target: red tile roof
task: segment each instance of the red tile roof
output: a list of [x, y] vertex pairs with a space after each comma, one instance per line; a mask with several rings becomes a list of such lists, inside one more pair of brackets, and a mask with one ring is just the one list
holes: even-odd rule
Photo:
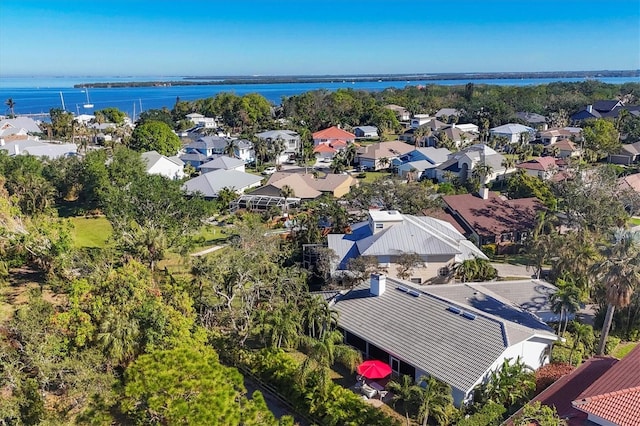
[[638, 426], [640, 422], [640, 347], [639, 344], [626, 356], [601, 376], [573, 401], [573, 406], [582, 411], [597, 416], [619, 426]]
[[327, 144], [320, 144], [315, 147], [313, 152], [316, 153], [334, 153], [338, 152], [333, 148]]
[[346, 131], [333, 126], [332, 127], [315, 132], [312, 136], [314, 140], [319, 139], [329, 140], [334, 139], [355, 140], [355, 135]]
[[500, 235], [504, 233], [534, 229], [537, 212], [546, 209], [537, 198], [527, 198], [510, 200], [504, 199], [494, 192], [489, 192], [489, 198], [485, 200], [475, 195], [467, 194], [443, 196], [443, 199], [450, 209], [457, 213], [478, 235], [486, 237]]
[[558, 148], [559, 150], [564, 151], [575, 151], [576, 149], [575, 145], [572, 141], [568, 140], [564, 139], [566, 140], [561, 140], [550, 146], [554, 146]]
[[[573, 406], [572, 402], [584, 389], [588, 387], [615, 364], [619, 361], [611, 357], [592, 357], [584, 362], [574, 371], [562, 377], [542, 392], [532, 399], [532, 403], [538, 401], [543, 405], [555, 407], [559, 417], [567, 419], [569, 426], [582, 426], [587, 417], [586, 413], [580, 411]], [[516, 418], [520, 415], [522, 410], [518, 411], [505, 423], [508, 425], [513, 425], [512, 419]]]
[[330, 145], [334, 148], [342, 147], [346, 147], [348, 143], [343, 140], [339, 139], [331, 142]]

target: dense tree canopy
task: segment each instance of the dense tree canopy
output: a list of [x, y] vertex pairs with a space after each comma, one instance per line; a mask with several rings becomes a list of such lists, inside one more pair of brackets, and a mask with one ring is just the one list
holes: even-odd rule
[[180, 140], [169, 125], [161, 121], [148, 121], [136, 126], [131, 136], [130, 147], [135, 150], [141, 152], [154, 150], [163, 155], [170, 156], [176, 155], [181, 146]]

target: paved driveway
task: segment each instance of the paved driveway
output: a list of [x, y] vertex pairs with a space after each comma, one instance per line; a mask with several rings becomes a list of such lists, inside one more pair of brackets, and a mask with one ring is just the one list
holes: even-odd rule
[[516, 265], [505, 263], [499, 263], [493, 262], [492, 265], [497, 269], [499, 277], [509, 277], [528, 278], [532, 278], [535, 272], [533, 268], [522, 265]]

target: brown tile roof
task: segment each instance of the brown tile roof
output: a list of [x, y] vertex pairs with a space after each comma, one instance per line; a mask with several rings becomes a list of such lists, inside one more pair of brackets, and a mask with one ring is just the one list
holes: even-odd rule
[[319, 191], [326, 192], [332, 192], [339, 186], [348, 181], [349, 186], [353, 186], [357, 183], [357, 179], [349, 175], [337, 174], [328, 174], [322, 178], [316, 178], [311, 174], [303, 174], [301, 176], [306, 183], [313, 188]]
[[576, 149], [575, 145], [572, 141], [564, 139], [564, 140], [557, 141], [556, 143], [552, 144], [552, 146], [554, 146], [563, 151], [575, 151]]
[[334, 139], [353, 140], [355, 139], [355, 135], [344, 130], [337, 128], [339, 127], [332, 126], [332, 127], [318, 131], [318, 132], [313, 133], [313, 139]]
[[587, 413], [595, 415], [617, 425], [624, 426], [638, 426], [640, 417], [640, 345], [638, 345], [631, 352], [602, 375], [573, 401], [573, 406], [578, 409]]
[[429, 217], [445, 221], [452, 225], [457, 231], [464, 235], [467, 231], [459, 224], [451, 214], [447, 212], [443, 209], [437, 208], [431, 209], [423, 210], [423, 215]]
[[556, 167], [557, 166], [555, 158], [551, 157], [538, 157], [538, 158], [516, 165], [517, 168], [521, 168], [529, 170], [548, 171]]
[[619, 180], [619, 184], [622, 189], [631, 189], [635, 191], [640, 193], [640, 173], [635, 174], [622, 177]]
[[489, 198], [485, 200], [475, 195], [467, 194], [443, 196], [443, 199], [450, 209], [457, 213], [477, 233], [481, 236], [495, 236], [510, 232], [533, 229], [537, 212], [546, 209], [537, 198], [527, 198], [510, 200], [504, 199], [494, 192], [489, 192]]
[[386, 142], [380, 142], [364, 146], [358, 149], [358, 156], [364, 158], [378, 160], [382, 158], [391, 158], [403, 155], [414, 150], [414, 146], [401, 141], [388, 141]]

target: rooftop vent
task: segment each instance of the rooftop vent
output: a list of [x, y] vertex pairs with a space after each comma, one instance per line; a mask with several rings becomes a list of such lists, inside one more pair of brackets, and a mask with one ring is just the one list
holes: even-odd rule
[[454, 313], [458, 315], [462, 313], [463, 311], [460, 309], [454, 306], [450, 306], [446, 309], [449, 311]]
[[401, 286], [397, 286], [396, 289], [402, 292], [408, 292], [408, 289], [405, 287]]
[[414, 290], [409, 290], [407, 293], [411, 295], [411, 296], [418, 297], [420, 296], [420, 293]]
[[463, 312], [462, 316], [470, 320], [474, 320], [476, 317], [476, 315], [469, 312]]

